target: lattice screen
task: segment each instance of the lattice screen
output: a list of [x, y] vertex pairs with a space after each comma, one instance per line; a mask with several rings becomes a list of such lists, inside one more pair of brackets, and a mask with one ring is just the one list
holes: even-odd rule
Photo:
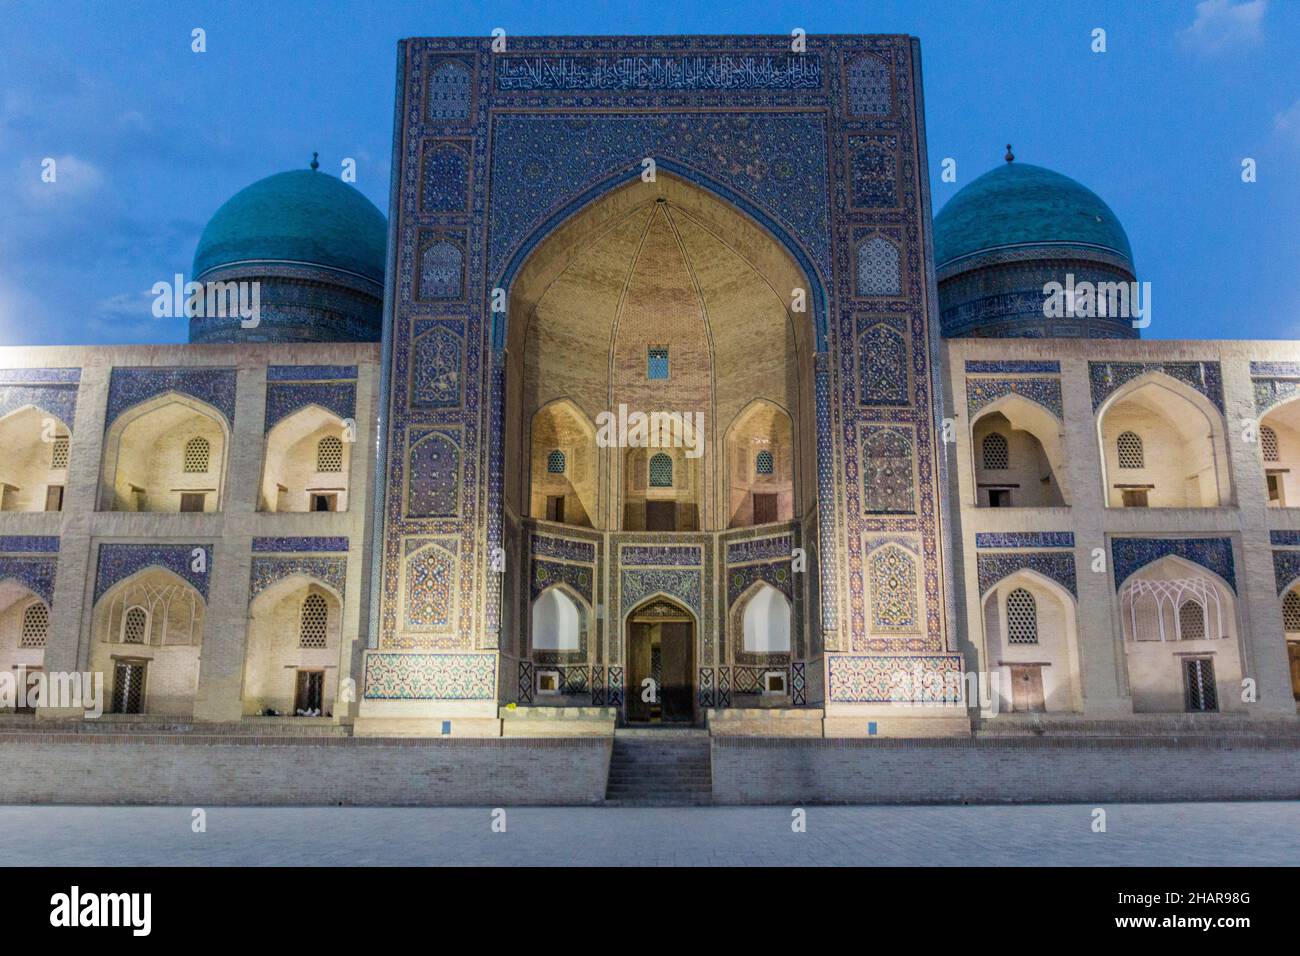
[[326, 648], [326, 629], [328, 616], [327, 603], [320, 594], [309, 594], [304, 602], [301, 614], [300, 637], [300, 648]]
[[667, 347], [650, 347], [647, 354], [647, 378], [654, 380], [669, 379], [669, 351]]
[[1031, 593], [1022, 588], [1017, 588], [1009, 593], [1007, 599], [1007, 618], [1008, 640], [1009, 644], [1038, 644], [1038, 629], [1036, 603]]
[[1262, 426], [1260, 430], [1260, 439], [1263, 455], [1263, 460], [1271, 462], [1279, 462], [1279, 452], [1278, 439], [1275, 430], [1268, 426]]
[[1213, 662], [1208, 659], [1188, 659], [1183, 662], [1186, 685], [1186, 697], [1187, 709], [1191, 711], [1217, 711], [1217, 694], [1214, 677]]
[[663, 453], [657, 453], [650, 460], [649, 467], [650, 487], [673, 487], [673, 465], [671, 457]]
[[200, 436], [188, 441], [184, 447], [183, 468], [183, 473], [204, 473], [208, 471], [210, 458], [210, 446], [208, 441]]
[[317, 472], [337, 473], [343, 471], [343, 450], [342, 441], [336, 436], [326, 436], [319, 441], [317, 448]]
[[1284, 630], [1289, 633], [1300, 633], [1300, 593], [1290, 589], [1286, 594], [1283, 600], [1283, 612]]
[[983, 440], [982, 446], [983, 468], [987, 470], [1006, 470], [1009, 466], [1009, 451], [1007, 439], [999, 433], [989, 433]]
[[1144, 456], [1143, 445], [1141, 437], [1129, 430], [1120, 434], [1117, 439], [1117, 454], [1119, 467], [1123, 469], [1140, 469], [1144, 467]]
[[59, 470], [68, 468], [70, 444], [68, 436], [56, 437], [53, 443], [51, 453], [51, 461], [50, 468], [53, 470]]
[[49, 616], [49, 609], [45, 604], [38, 602], [29, 606], [24, 612], [19, 647], [44, 647], [47, 640]]
[[123, 627], [123, 643], [145, 644], [148, 618], [144, 609], [139, 607], [132, 607], [126, 611]]
[[1206, 638], [1206, 621], [1204, 607], [1195, 601], [1189, 600], [1182, 603], [1179, 608], [1179, 632], [1181, 640], [1202, 640]]
[[566, 457], [563, 451], [557, 449], [550, 452], [547, 459], [547, 472], [553, 474], [564, 474], [566, 466]]
[[774, 461], [772, 453], [766, 449], [758, 452], [755, 463], [756, 473], [763, 475], [771, 475], [774, 471]]

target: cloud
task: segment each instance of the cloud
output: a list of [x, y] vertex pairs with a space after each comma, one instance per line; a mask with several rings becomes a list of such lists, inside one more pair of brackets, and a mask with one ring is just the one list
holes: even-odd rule
[[1262, 40], [1261, 24], [1267, 7], [1267, 0], [1249, 0], [1245, 2], [1235, 3], [1230, 0], [1203, 0], [1196, 5], [1196, 18], [1192, 24], [1180, 32], [1180, 36], [1185, 45], [1201, 53], [1212, 55], [1234, 48], [1252, 45]]
[[25, 160], [21, 165], [24, 186], [27, 197], [34, 205], [42, 206], [55, 202], [75, 201], [98, 192], [104, 181], [104, 176], [101, 170], [92, 163], [72, 155], [62, 155]]
[[1296, 100], [1291, 106], [1277, 114], [1274, 121], [1274, 127], [1275, 131], [1296, 146], [1300, 146], [1300, 100]]

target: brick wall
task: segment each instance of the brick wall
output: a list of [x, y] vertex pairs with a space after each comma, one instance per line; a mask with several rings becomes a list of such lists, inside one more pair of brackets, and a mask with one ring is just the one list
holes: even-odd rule
[[1052, 739], [938, 741], [912, 740], [712, 738], [714, 800], [723, 804], [859, 803], [983, 803], [1267, 800], [1300, 799], [1300, 739], [1222, 739], [1138, 740]]
[[102, 736], [47, 734], [0, 734], [0, 754], [7, 772], [0, 776], [0, 803], [256, 805], [532, 805], [597, 803], [603, 799], [611, 746], [611, 739], [427, 739], [251, 738], [243, 740], [165, 735]]

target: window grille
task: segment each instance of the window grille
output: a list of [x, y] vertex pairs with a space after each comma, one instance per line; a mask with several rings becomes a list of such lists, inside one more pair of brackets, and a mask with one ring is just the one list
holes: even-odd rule
[[657, 453], [650, 459], [649, 466], [650, 487], [666, 487], [671, 488], [673, 484], [673, 465], [671, 457], [663, 453]]
[[300, 632], [300, 648], [326, 648], [327, 603], [320, 594], [308, 594], [302, 606]]
[[1038, 644], [1038, 635], [1036, 602], [1031, 593], [1022, 588], [1015, 588], [1007, 597], [1008, 642], [1012, 644]]
[[756, 473], [762, 475], [770, 475], [774, 473], [774, 461], [772, 453], [767, 450], [762, 450], [757, 453], [755, 464]]
[[317, 448], [317, 471], [332, 473], [343, 472], [343, 448], [341, 439], [334, 436], [326, 436], [319, 441]]
[[209, 442], [203, 437], [195, 437], [188, 441], [184, 447], [183, 462], [183, 473], [205, 473], [209, 470], [210, 452]]
[[1264, 460], [1270, 462], [1280, 462], [1278, 440], [1275, 430], [1268, 426], [1262, 426], [1260, 430], [1260, 440]]
[[1186, 703], [1188, 711], [1218, 711], [1217, 698], [1212, 659], [1185, 659], [1184, 664], [1184, 671], [1186, 686]]
[[70, 444], [68, 436], [55, 437], [51, 452], [51, 462], [50, 466], [52, 470], [59, 470], [68, 468]]
[[1283, 600], [1283, 612], [1284, 630], [1288, 633], [1295, 633], [1300, 632], [1300, 593], [1290, 589], [1286, 594]]
[[1179, 631], [1181, 640], [1202, 640], [1206, 638], [1206, 624], [1204, 607], [1193, 600], [1187, 600], [1179, 606]]
[[124, 619], [122, 639], [124, 643], [142, 644], [146, 642], [146, 637], [148, 618], [146, 611], [139, 606], [128, 608]]
[[43, 647], [46, 643], [48, 630], [49, 610], [45, 604], [38, 602], [29, 606], [24, 612], [19, 647]]
[[547, 458], [547, 472], [553, 474], [564, 474], [566, 467], [566, 457], [563, 451], [557, 449], [550, 452]]
[[1116, 442], [1117, 448], [1118, 466], [1122, 469], [1140, 469], [1144, 467], [1144, 453], [1142, 440], [1138, 435], [1130, 431], [1126, 431], [1119, 435]]
[[1009, 452], [1007, 439], [999, 433], [989, 433], [983, 440], [982, 446], [983, 466], [985, 470], [1006, 470], [1009, 466]]
[[114, 685], [112, 705], [112, 713], [143, 713], [145, 667], [144, 663], [117, 661], [114, 668]]
[[669, 379], [669, 351], [667, 347], [650, 347], [647, 354], [647, 378], [654, 380]]

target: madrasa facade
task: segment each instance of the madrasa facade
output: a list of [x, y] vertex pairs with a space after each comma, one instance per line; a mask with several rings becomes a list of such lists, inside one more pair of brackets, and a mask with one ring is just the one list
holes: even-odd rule
[[[907, 36], [782, 37], [617, 37], [412, 39], [399, 43], [389, 215], [335, 175], [314, 167], [274, 174], [241, 190], [214, 213], [196, 248], [191, 281], [199, 284], [186, 345], [3, 348], [0, 352], [0, 670], [23, 688], [68, 673], [103, 674], [105, 721], [313, 727], [354, 735], [489, 736], [611, 734], [616, 726], [671, 724], [766, 736], [970, 736], [973, 727], [1127, 726], [1153, 715], [1295, 720], [1300, 671], [1300, 343], [1142, 340], [1151, 305], [1122, 225], [1100, 196], [1066, 176], [991, 148], [988, 167], [932, 215], [919, 41]], [[52, 696], [13, 700], [8, 723], [79, 716]], [[212, 306], [212, 289], [256, 291], [256, 316]]]

